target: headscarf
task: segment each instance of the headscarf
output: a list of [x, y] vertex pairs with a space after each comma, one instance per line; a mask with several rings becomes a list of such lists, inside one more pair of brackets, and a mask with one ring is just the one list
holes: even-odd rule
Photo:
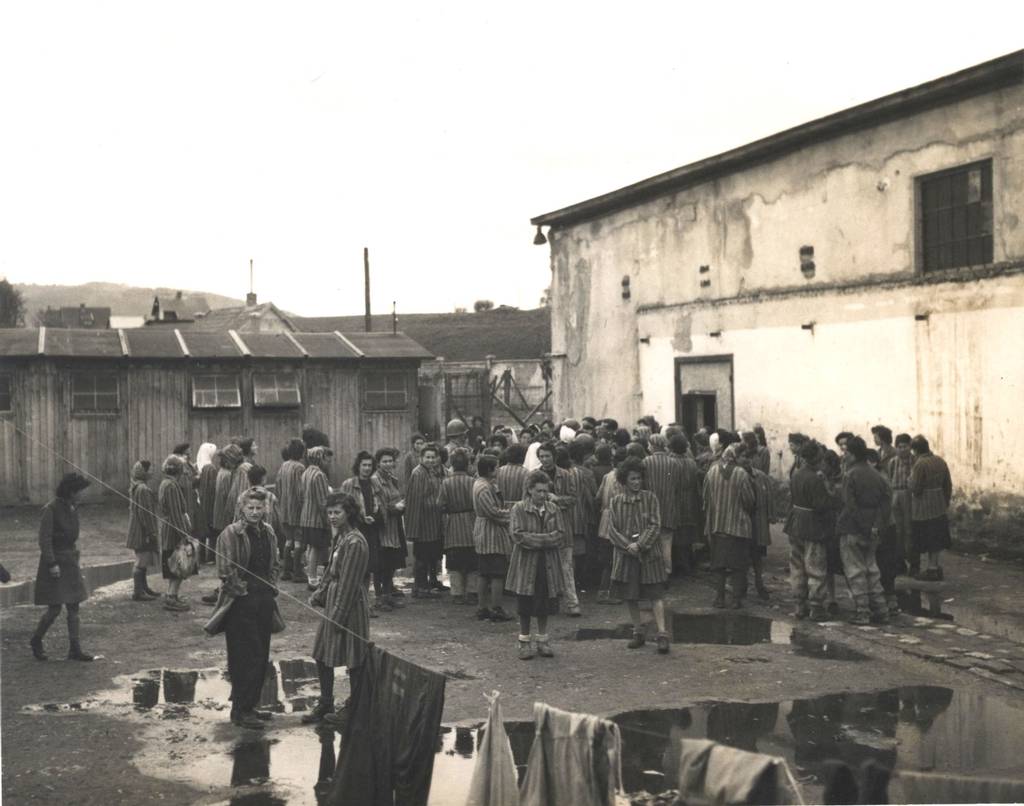
[[139, 460], [132, 465], [130, 476], [132, 488], [137, 484], [146, 484], [150, 472], [151, 464], [148, 460]]
[[240, 447], [232, 443], [225, 446], [221, 451], [222, 461], [222, 465], [226, 470], [231, 470], [241, 465], [244, 459], [244, 455]]
[[559, 431], [559, 439], [563, 442], [567, 443], [572, 441], [576, 437], [576, 432], [570, 427], [566, 425], [562, 425]]
[[196, 463], [198, 470], [202, 470], [207, 465], [212, 463], [213, 458], [217, 451], [217, 447], [213, 443], [205, 442], [200, 447], [196, 456]]
[[174, 454], [170, 454], [164, 461], [162, 465], [162, 472], [166, 475], [179, 476], [183, 470], [185, 463], [182, 458]]
[[317, 447], [309, 448], [306, 455], [309, 464], [314, 464], [322, 469], [332, 455], [333, 457], [333, 453], [329, 448], [318, 446]]
[[649, 438], [649, 445], [652, 451], [666, 451], [668, 447], [668, 440], [664, 435], [659, 433], [660, 434], [652, 434]]
[[716, 432], [712, 432], [708, 438], [708, 445], [712, 453], [718, 453], [719, 446], [720, 440], [719, 436]]

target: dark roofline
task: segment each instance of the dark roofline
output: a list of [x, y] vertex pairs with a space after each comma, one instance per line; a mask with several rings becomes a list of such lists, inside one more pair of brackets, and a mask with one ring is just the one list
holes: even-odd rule
[[748, 144], [649, 178], [608, 193], [532, 218], [531, 225], [565, 226], [592, 219], [778, 158], [807, 146], [953, 102], [1024, 81], [1024, 49], [972, 67], [797, 126]]

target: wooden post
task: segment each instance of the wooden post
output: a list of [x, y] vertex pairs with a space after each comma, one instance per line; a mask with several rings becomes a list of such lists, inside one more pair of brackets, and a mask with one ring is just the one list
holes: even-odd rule
[[372, 328], [370, 291], [370, 272], [368, 252], [368, 247], [364, 247], [364, 279], [365, 301], [365, 313], [364, 328], [365, 332], [371, 332]]

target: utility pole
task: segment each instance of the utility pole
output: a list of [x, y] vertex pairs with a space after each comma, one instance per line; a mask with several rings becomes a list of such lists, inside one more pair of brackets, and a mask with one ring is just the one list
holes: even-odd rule
[[364, 259], [364, 277], [365, 299], [365, 332], [372, 332], [372, 327], [370, 293], [370, 272], [368, 247], [364, 247], [363, 253]]
[[393, 335], [397, 335], [397, 322], [398, 324], [397, 312], [396, 301], [393, 301], [392, 321], [393, 331]]

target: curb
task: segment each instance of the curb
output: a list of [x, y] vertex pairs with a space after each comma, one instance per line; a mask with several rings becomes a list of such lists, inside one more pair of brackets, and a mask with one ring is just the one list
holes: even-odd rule
[[[87, 588], [91, 591], [98, 588], [131, 578], [135, 562], [130, 560], [119, 562], [85, 567], [81, 569]], [[34, 580], [26, 580], [17, 584], [0, 587], [0, 607], [8, 607], [23, 604], [33, 604]]]

